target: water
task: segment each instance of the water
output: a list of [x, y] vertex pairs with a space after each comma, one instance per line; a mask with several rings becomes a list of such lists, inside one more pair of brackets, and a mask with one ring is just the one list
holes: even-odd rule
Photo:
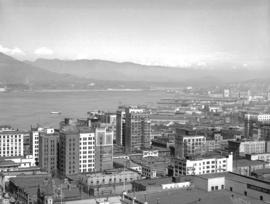
[[[116, 91], [50, 91], [28, 92], [18, 92], [0, 93], [0, 125], [6, 124], [19, 129], [29, 130], [31, 125], [35, 126], [37, 123], [46, 126], [57, 128], [59, 123], [63, 118], [68, 117], [83, 118], [87, 116], [87, 112], [93, 110], [115, 111], [119, 105], [130, 104], [130, 105], [145, 104], [153, 106], [162, 98], [172, 97], [171, 94], [164, 91], [133, 91], [129, 90], [123, 91], [118, 90]], [[52, 111], [62, 112], [62, 115], [51, 114]]]

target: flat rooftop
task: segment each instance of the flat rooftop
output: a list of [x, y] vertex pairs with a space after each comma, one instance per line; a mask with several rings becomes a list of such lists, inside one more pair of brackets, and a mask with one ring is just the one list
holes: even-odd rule
[[250, 166], [261, 165], [268, 163], [263, 161], [258, 160], [254, 160], [242, 159], [236, 159], [238, 160], [234, 160], [233, 163], [233, 167], [237, 167], [235, 168], [240, 167]]
[[167, 203], [174, 204], [197, 204], [195, 203], [202, 204], [225, 204], [244, 203], [238, 201], [243, 200], [249, 201], [250, 204], [263, 204], [264, 202], [262, 201], [249, 198], [224, 190], [209, 192], [208, 192], [201, 190], [194, 188], [196, 189], [186, 190], [173, 190], [165, 191], [150, 193], [146, 194], [145, 192], [139, 192], [134, 194], [132, 193], [128, 195], [131, 197], [135, 196], [136, 198], [140, 203], [144, 203], [145, 199], [148, 203], [149, 204], [154, 204], [158, 203], [163, 204]]
[[252, 177], [242, 175], [230, 172], [226, 174], [226, 179], [228, 179], [240, 182], [241, 183], [251, 184], [257, 186], [267, 189], [270, 189], [270, 182], [268, 181], [263, 180]]

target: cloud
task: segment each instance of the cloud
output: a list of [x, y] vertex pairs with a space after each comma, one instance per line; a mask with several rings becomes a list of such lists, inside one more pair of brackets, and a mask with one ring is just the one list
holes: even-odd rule
[[52, 55], [54, 53], [53, 50], [50, 49], [46, 47], [41, 47], [37, 49], [33, 52], [37, 55]]
[[0, 46], [0, 52], [1, 52], [8, 55], [25, 55], [25, 54], [21, 49], [17, 47], [13, 48], [8, 48], [1, 45]]

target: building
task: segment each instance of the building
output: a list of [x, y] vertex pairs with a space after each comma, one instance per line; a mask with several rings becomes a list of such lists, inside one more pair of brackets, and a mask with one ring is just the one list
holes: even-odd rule
[[38, 164], [39, 156], [39, 132], [38, 128], [31, 128], [30, 135], [30, 150], [33, 157], [36, 162], [36, 164]]
[[95, 171], [97, 172], [102, 171], [113, 168], [113, 130], [112, 130], [108, 128], [96, 128], [95, 131]]
[[176, 128], [175, 145], [175, 157], [180, 158], [184, 158], [188, 156], [192, 156], [200, 154], [203, 154], [205, 151], [206, 140], [205, 136], [199, 135], [197, 135], [196, 130], [180, 128], [178, 128], [177, 130]]
[[206, 155], [202, 156], [192, 157], [188, 159], [175, 158], [174, 161], [174, 176], [189, 175], [194, 175], [209, 174], [226, 172], [233, 171], [233, 155], [231, 154], [227, 155], [229, 156], [224, 156], [220, 155], [210, 154], [211, 155]]
[[59, 141], [59, 133], [54, 132], [54, 129], [50, 129], [50, 131], [42, 132], [40, 133], [39, 140], [39, 167], [44, 170], [54, 175], [57, 174], [58, 159]]
[[270, 163], [270, 153], [261, 153], [259, 154], [246, 154], [246, 159], [251, 160], [259, 160], [264, 161], [268, 163]]
[[128, 107], [125, 111], [126, 118], [125, 121], [125, 141], [124, 145], [126, 153], [130, 153], [143, 148], [149, 148], [151, 143], [150, 139], [151, 127], [150, 116], [150, 112], [144, 109], [143, 109]]
[[39, 163], [39, 137], [41, 133], [46, 134], [54, 134], [55, 130], [52, 128], [48, 128], [38, 127], [36, 128], [31, 128], [30, 135], [30, 152], [33, 157], [33, 159], [36, 161], [36, 165], [40, 164]]
[[17, 131], [13, 129], [9, 126], [1, 126], [0, 135], [0, 157], [6, 157], [19, 156], [23, 156], [24, 150], [24, 136], [27, 135], [28, 135], [28, 133], [20, 131]]
[[239, 174], [243, 175], [250, 176], [254, 171], [266, 168], [270, 168], [269, 163], [263, 162], [265, 161], [253, 160], [241, 159], [237, 159], [233, 161], [233, 172]]
[[79, 166], [80, 172], [91, 172], [95, 171], [95, 133], [93, 129], [88, 127], [81, 127], [79, 129], [80, 145], [79, 143], [80, 148], [79, 157]]
[[228, 141], [228, 146], [229, 152], [233, 152], [235, 157], [236, 158], [240, 156], [244, 156], [247, 154], [251, 154], [255, 153], [256, 154], [265, 153], [266, 147], [266, 142], [264, 141]]
[[245, 130], [244, 134], [246, 138], [253, 138], [254, 136], [254, 132], [256, 133], [257, 131], [257, 136], [259, 139], [262, 135], [262, 129], [265, 125], [267, 130], [269, 128], [267, 128], [270, 124], [270, 114], [252, 113], [248, 113], [244, 115], [244, 124]]
[[123, 146], [125, 143], [125, 116], [125, 112], [124, 108], [119, 108], [119, 110], [117, 110], [116, 117], [116, 144], [120, 146]]
[[141, 179], [141, 175], [138, 172], [130, 170], [124, 169], [115, 169], [111, 170], [106, 170], [102, 173], [81, 174], [79, 179], [82, 184], [84, 185], [84, 189], [86, 193], [93, 196], [100, 195], [105, 195], [120, 194], [125, 190], [131, 190], [131, 182], [137, 180]]
[[224, 89], [223, 93], [223, 97], [226, 98], [230, 97], [230, 90], [228, 89]]
[[168, 173], [168, 167], [170, 163], [171, 162], [169, 158], [165, 157], [159, 157], [153, 156], [146, 157], [140, 156], [130, 156], [130, 160], [134, 163], [135, 163], [141, 166], [141, 168], [142, 176], [148, 178], [163, 177], [167, 175]]
[[178, 178], [172, 177], [165, 177], [161, 178], [154, 178], [150, 180], [148, 179], [139, 180], [135, 181], [132, 182], [132, 191], [134, 192], [147, 191], [147, 193], [155, 191], [168, 191], [166, 190], [189, 188], [191, 185], [191, 178], [187, 177]]
[[58, 170], [59, 168], [59, 173], [61, 176], [65, 176], [73, 174], [76, 174], [80, 172], [80, 165], [79, 152], [80, 154], [79, 143], [80, 139], [79, 132], [78, 128], [74, 126], [63, 126], [61, 130], [60, 129], [59, 146], [59, 165]]
[[193, 177], [193, 182], [196, 187], [197, 188], [208, 192], [220, 190], [224, 190], [225, 188], [225, 173], [213, 173], [215, 174], [210, 174], [198, 175]]
[[122, 204], [130, 204], [134, 203], [141, 204], [152, 204], [161, 203], [180, 204], [178, 203], [185, 204], [197, 203], [204, 204], [233, 204], [238, 203], [259, 204], [268, 203], [270, 199], [270, 183], [258, 179], [237, 174], [229, 172], [230, 173], [214, 174], [194, 176], [191, 182], [191, 186], [189, 188], [179, 189], [174, 189], [160, 190], [159, 188], [155, 189], [155, 184], [152, 191], [144, 192], [146, 191], [128, 193], [124, 193], [121, 200]]

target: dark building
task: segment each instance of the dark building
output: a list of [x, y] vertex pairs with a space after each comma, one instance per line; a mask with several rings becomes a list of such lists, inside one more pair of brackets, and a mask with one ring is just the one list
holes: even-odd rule
[[134, 152], [143, 148], [149, 148], [150, 146], [150, 135], [151, 129], [150, 114], [148, 110], [138, 108], [134, 108], [128, 107], [130, 108], [126, 108], [126, 113], [125, 125], [126, 123], [125, 130], [125, 144], [124, 142], [125, 149], [125, 153], [129, 153]]
[[79, 143], [80, 138], [79, 136], [79, 132], [76, 126], [65, 126], [60, 130], [59, 145], [59, 174], [62, 176], [66, 176], [72, 174], [76, 174], [80, 172], [79, 169], [79, 154], [80, 150]]
[[44, 132], [45, 133], [41, 133], [39, 139], [39, 167], [42, 169], [46, 170], [48, 173], [52, 173], [53, 175], [57, 173], [58, 156], [59, 140], [59, 133], [56, 133], [48, 134]]

